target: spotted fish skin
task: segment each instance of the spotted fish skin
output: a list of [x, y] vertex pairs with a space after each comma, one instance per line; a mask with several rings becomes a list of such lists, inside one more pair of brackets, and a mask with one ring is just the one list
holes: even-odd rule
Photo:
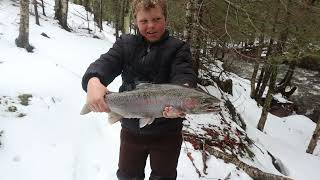
[[[140, 127], [143, 127], [148, 124], [151, 124], [155, 118], [163, 117], [163, 111], [167, 106], [171, 106], [187, 114], [201, 114], [220, 111], [220, 101], [219, 99], [204, 92], [191, 88], [183, 86], [170, 84], [154, 84], [145, 83], [137, 85], [135, 90], [118, 93], [113, 92], [105, 95], [105, 100], [108, 105], [111, 112], [109, 114], [109, 122], [114, 123], [124, 118], [140, 118]], [[86, 114], [90, 112], [90, 110], [86, 104], [80, 114]]]

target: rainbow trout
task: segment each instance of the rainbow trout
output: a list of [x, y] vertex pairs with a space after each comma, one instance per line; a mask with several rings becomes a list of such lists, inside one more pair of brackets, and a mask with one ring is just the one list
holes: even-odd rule
[[[144, 126], [153, 122], [155, 118], [163, 117], [163, 111], [166, 106], [171, 106], [176, 109], [181, 111], [186, 114], [201, 114], [220, 111], [220, 100], [204, 92], [194, 89], [182, 86], [170, 84], [155, 84], [144, 83], [137, 85], [135, 90], [118, 93], [114, 92], [105, 95], [105, 100], [108, 105], [111, 112], [109, 112], [108, 121], [112, 124], [124, 118], [139, 118], [139, 125], [141, 129]], [[83, 115], [92, 111], [85, 104], [80, 114]]]

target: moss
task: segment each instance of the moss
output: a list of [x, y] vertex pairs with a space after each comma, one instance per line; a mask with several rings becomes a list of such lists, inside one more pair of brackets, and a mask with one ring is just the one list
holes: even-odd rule
[[16, 112], [17, 111], [17, 107], [15, 106], [9, 106], [8, 109], [9, 112]]
[[20, 100], [20, 104], [26, 106], [30, 105], [29, 104], [29, 98], [33, 97], [32, 96], [31, 94], [21, 94], [23, 95], [19, 95], [18, 97]]
[[24, 113], [20, 113], [16, 116], [19, 117], [21, 117], [19, 118], [26, 116], [26, 114]]

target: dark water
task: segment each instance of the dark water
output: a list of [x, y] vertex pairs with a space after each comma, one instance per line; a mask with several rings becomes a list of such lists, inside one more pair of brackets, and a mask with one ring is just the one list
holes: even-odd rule
[[[293, 95], [289, 99], [296, 104], [298, 108], [296, 113], [306, 115], [314, 121], [318, 120], [320, 116], [320, 72], [314, 71], [298, 68], [296, 68], [293, 77], [291, 81], [292, 86], [296, 86], [298, 88]], [[231, 63], [230, 70], [239, 76], [246, 79], [250, 79], [252, 75], [253, 69], [253, 64], [248, 62], [243, 61], [239, 61]], [[280, 65], [279, 68], [278, 82], [283, 78], [285, 74], [289, 67], [285, 65]], [[260, 72], [259, 70], [258, 76]]]

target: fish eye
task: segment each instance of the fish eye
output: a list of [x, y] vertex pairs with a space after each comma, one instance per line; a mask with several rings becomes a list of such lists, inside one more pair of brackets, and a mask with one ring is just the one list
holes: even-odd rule
[[201, 104], [206, 104], [208, 101], [205, 99], [201, 99], [201, 103], [200, 101]]

